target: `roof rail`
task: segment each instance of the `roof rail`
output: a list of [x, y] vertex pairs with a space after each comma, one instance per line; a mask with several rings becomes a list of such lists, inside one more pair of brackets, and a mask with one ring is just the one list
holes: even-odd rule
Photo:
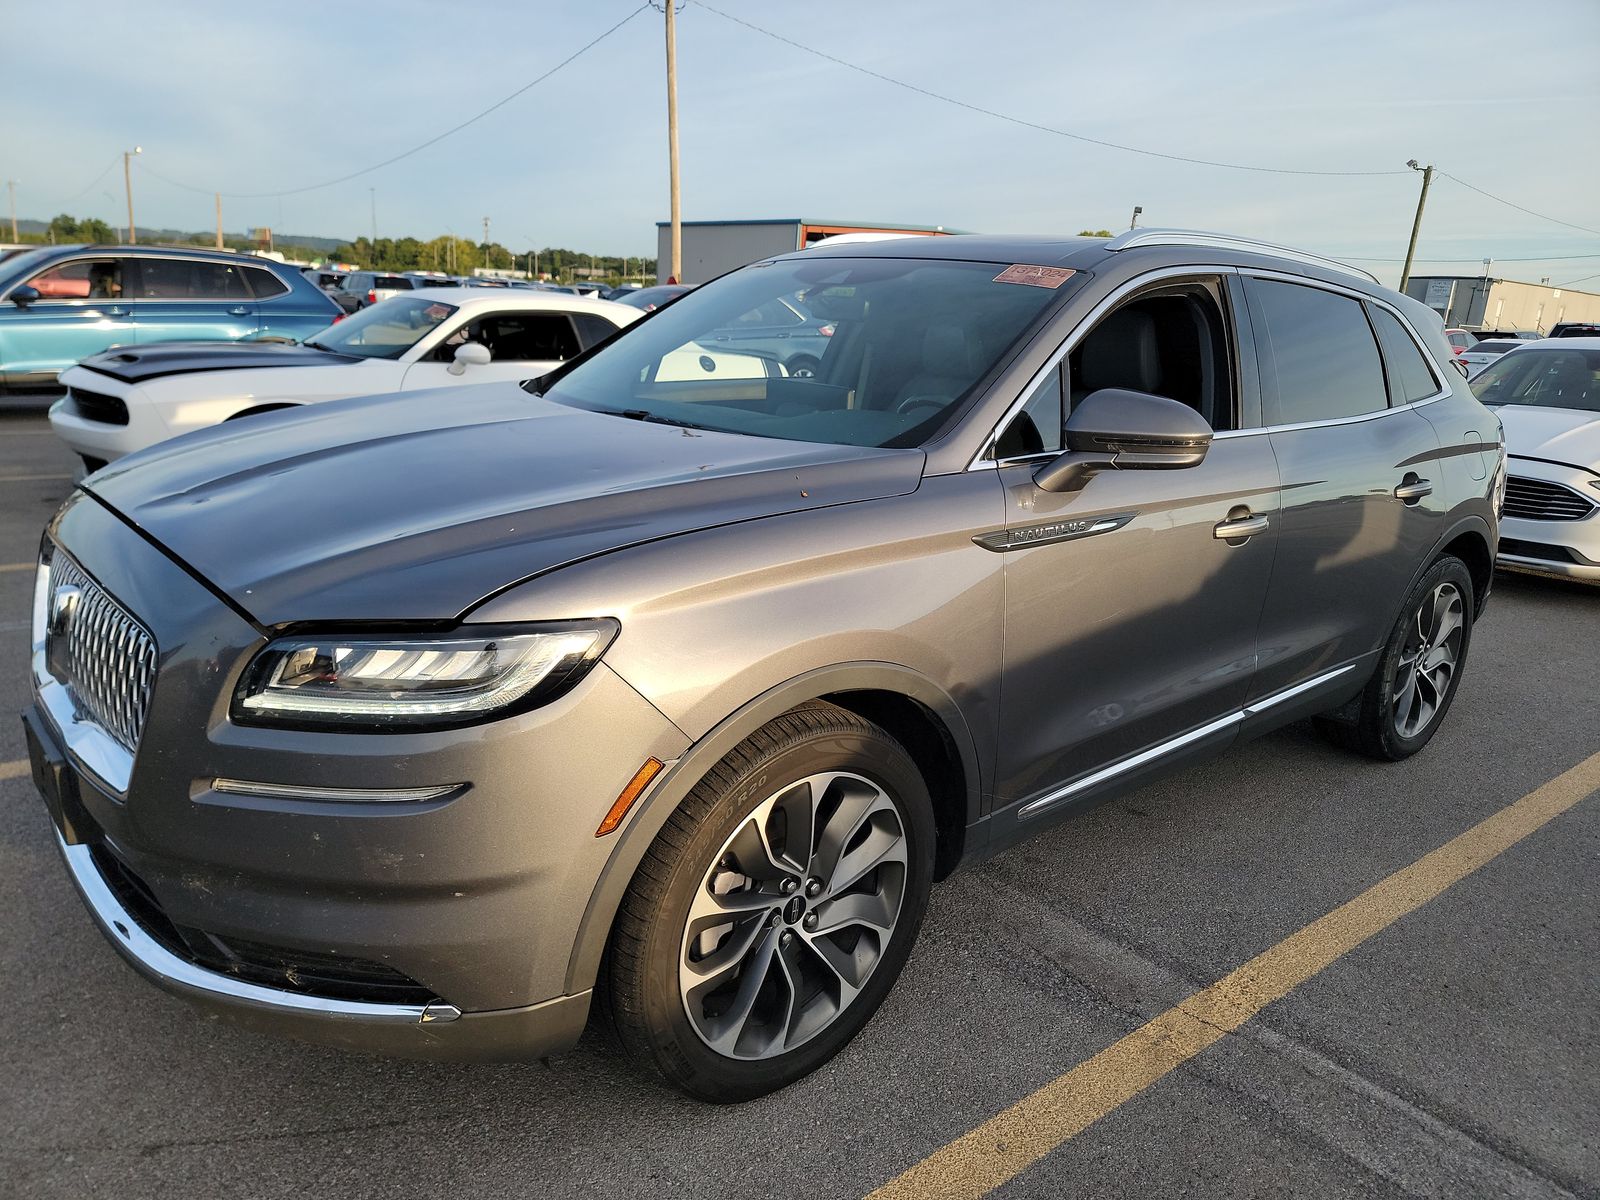
[[1213, 232], [1163, 228], [1130, 229], [1105, 243], [1106, 249], [1113, 251], [1149, 246], [1198, 246], [1269, 255], [1359, 276], [1375, 283], [1380, 282], [1369, 272], [1331, 258], [1296, 249], [1262, 241]]

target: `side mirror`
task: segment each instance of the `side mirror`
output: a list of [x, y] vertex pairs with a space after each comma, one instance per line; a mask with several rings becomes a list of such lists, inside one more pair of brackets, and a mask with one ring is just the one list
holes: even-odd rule
[[25, 307], [41, 298], [41, 294], [38, 289], [32, 286], [25, 285], [13, 289], [9, 298], [19, 307]]
[[456, 376], [464, 374], [467, 366], [485, 366], [491, 362], [492, 355], [487, 347], [479, 343], [467, 342], [455, 349], [452, 363], [447, 369], [447, 373]]
[[1202, 463], [1214, 435], [1210, 425], [1193, 409], [1173, 399], [1125, 389], [1109, 388], [1093, 392], [1075, 407], [1065, 426], [1067, 451], [1041, 468], [1033, 477], [1037, 486], [1048, 492], [1071, 492], [1080, 488], [1096, 473], [1106, 470], [1182, 469]]

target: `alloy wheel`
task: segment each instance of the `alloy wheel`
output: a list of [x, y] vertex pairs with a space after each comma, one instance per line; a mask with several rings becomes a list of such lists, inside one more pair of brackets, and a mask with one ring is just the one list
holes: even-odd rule
[[830, 1026], [861, 992], [886, 951], [900, 917], [908, 876], [908, 849], [905, 825], [893, 800], [879, 785], [851, 772], [823, 772], [793, 782], [760, 803], [729, 835], [697, 888], [685, 924], [679, 960], [679, 987], [685, 1010], [697, 1035], [716, 1053], [735, 1059], [766, 1059], [791, 1051]]
[[1454, 583], [1444, 582], [1432, 589], [1425, 597], [1414, 615], [1404, 646], [1396, 664], [1392, 716], [1396, 732], [1408, 739], [1417, 737], [1431, 724], [1441, 710], [1457, 670], [1464, 631], [1464, 599]]

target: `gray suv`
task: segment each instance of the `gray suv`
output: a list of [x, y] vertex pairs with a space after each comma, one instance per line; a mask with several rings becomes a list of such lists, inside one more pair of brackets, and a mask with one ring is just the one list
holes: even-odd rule
[[[564, 1049], [599, 1013], [631, 1054], [695, 1096], [729, 1102], [778, 1089], [834, 1056], [877, 1010], [911, 951], [933, 881], [1178, 765], [1304, 717], [1353, 750], [1393, 761], [1423, 748], [1448, 712], [1490, 584], [1504, 467], [1499, 422], [1467, 392], [1433, 313], [1334, 262], [1237, 238], [1144, 229], [1114, 239], [953, 237], [816, 248], [754, 264], [690, 293], [541, 380], [359, 399], [217, 427], [126, 458], [88, 478], [47, 526], [38, 574], [28, 740], [66, 865], [97, 923], [132, 966], [155, 984], [241, 1023], [350, 1047], [447, 1058], [533, 1058]], [[835, 328], [813, 373], [777, 376], [707, 336], [776, 301], [794, 302]]]

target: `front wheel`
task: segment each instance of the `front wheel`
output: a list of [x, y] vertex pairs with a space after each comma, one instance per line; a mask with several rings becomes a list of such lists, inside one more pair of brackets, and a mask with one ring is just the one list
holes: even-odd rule
[[926, 784], [904, 749], [882, 729], [837, 706], [814, 702], [783, 716], [740, 745], [702, 780], [656, 838], [628, 891], [612, 939], [607, 963], [609, 1013], [625, 1050], [651, 1063], [673, 1084], [697, 1098], [724, 1103], [751, 1099], [786, 1086], [831, 1059], [866, 1024], [897, 978], [920, 928], [932, 877], [935, 832]]
[[1395, 762], [1421, 750], [1439, 729], [1458, 689], [1471, 640], [1474, 597], [1472, 581], [1465, 564], [1453, 556], [1443, 556], [1422, 576], [1408, 597], [1351, 721], [1340, 722], [1330, 717], [1319, 718], [1317, 724], [1332, 740], [1371, 757]]

